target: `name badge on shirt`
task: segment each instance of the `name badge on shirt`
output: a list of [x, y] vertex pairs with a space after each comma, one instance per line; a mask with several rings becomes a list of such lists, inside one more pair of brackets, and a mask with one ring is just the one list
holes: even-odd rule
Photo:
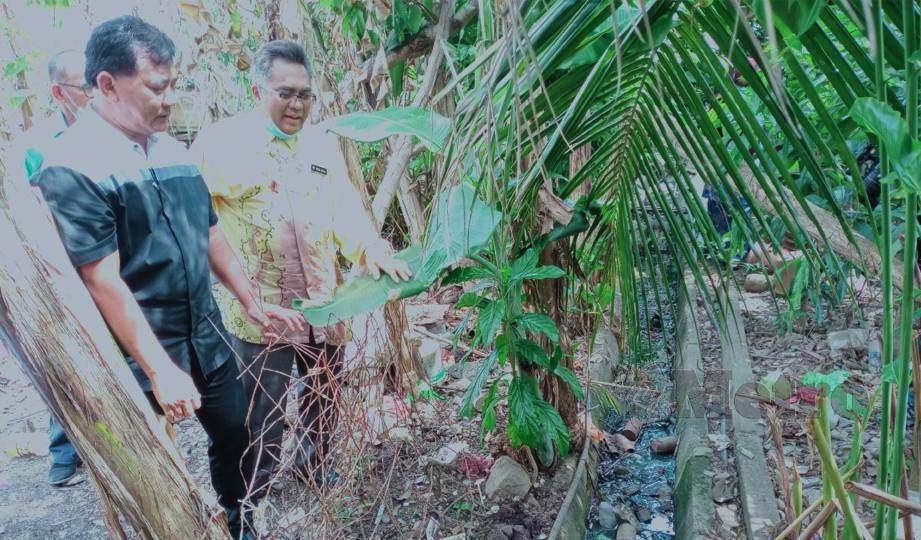
[[323, 175], [327, 175], [328, 171], [327, 169], [318, 165], [312, 163], [311, 168], [311, 172], [318, 173]]

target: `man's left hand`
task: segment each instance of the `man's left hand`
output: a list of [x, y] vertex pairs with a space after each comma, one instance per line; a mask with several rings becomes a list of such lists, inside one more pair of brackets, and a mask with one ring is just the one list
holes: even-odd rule
[[366, 264], [372, 278], [376, 280], [380, 278], [382, 272], [391, 277], [396, 283], [404, 280], [409, 281], [413, 275], [406, 262], [386, 254], [376, 255], [366, 254]]
[[263, 327], [264, 331], [270, 334], [279, 335], [283, 335], [285, 327], [292, 332], [303, 332], [305, 321], [303, 315], [298, 311], [271, 304], [265, 303], [260, 306], [256, 305], [251, 306], [246, 313], [249, 318]]

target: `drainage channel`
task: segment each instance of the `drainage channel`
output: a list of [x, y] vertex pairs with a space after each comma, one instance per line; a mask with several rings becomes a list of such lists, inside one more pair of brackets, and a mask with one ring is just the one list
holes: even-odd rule
[[660, 444], [673, 445], [676, 431], [672, 373], [675, 351], [675, 324], [673, 306], [668, 305], [668, 298], [675, 298], [678, 275], [672, 268], [667, 280], [670, 290], [648, 278], [644, 279], [646, 301], [639, 304], [641, 342], [648, 344], [644, 361], [626, 359], [620, 366], [622, 373], [614, 379], [624, 383], [611, 385], [621, 410], [611, 412], [603, 424], [605, 439], [600, 445], [601, 452], [597, 468], [597, 488], [586, 523], [585, 540], [629, 539], [657, 540], [674, 538], [674, 492], [676, 464], [673, 450], [662, 453]]

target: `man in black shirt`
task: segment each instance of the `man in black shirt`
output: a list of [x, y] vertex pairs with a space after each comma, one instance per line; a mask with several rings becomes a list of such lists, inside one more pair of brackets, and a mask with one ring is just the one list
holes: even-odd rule
[[98, 25], [87, 44], [85, 77], [96, 93], [80, 122], [53, 143], [34, 182], [40, 187], [54, 215], [66, 250], [106, 321], [127, 356], [137, 378], [153, 404], [161, 408], [171, 422], [195, 412], [209, 436], [209, 453], [212, 482], [235, 538], [241, 533], [240, 501], [245, 495], [251, 464], [244, 456], [249, 440], [245, 422], [247, 405], [221, 316], [212, 295], [209, 269], [241, 301], [247, 315], [263, 326], [286, 325], [293, 331], [303, 328], [301, 315], [293, 311], [259, 303], [217, 224], [206, 185], [182, 144], [165, 134], [171, 106], [175, 104], [175, 45], [165, 33], [136, 17], [120, 17]]

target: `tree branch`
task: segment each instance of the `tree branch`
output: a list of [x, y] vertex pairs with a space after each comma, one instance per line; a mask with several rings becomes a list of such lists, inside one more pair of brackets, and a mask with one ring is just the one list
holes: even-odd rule
[[[404, 175], [413, 151], [413, 142], [411, 136], [399, 135], [391, 138], [391, 147], [393, 151], [387, 165], [384, 176], [372, 203], [372, 212], [377, 225], [381, 227], [399, 186], [401, 179]], [[430, 99], [444, 55], [441, 47], [438, 43], [439, 39], [446, 37], [454, 20], [451, 15], [454, 11], [454, 0], [443, 0], [439, 20], [430, 43], [432, 43], [432, 52], [428, 60], [424, 78], [413, 100], [412, 105], [418, 107], [425, 106]]]
[[[386, 54], [386, 58], [388, 67], [417, 58], [431, 49], [439, 33], [438, 28], [444, 18], [440, 16], [438, 23], [427, 26], [414, 35], [405, 42]], [[448, 22], [449, 26], [445, 32], [441, 32], [444, 37], [450, 37], [457, 33], [478, 15], [478, 2], [471, 2], [466, 6], [455, 12]], [[358, 82], [366, 82], [370, 80], [374, 71], [374, 63], [377, 56], [373, 55], [365, 61], [357, 78]], [[443, 4], [441, 13], [446, 12]], [[451, 2], [452, 7], [455, 2]]]

